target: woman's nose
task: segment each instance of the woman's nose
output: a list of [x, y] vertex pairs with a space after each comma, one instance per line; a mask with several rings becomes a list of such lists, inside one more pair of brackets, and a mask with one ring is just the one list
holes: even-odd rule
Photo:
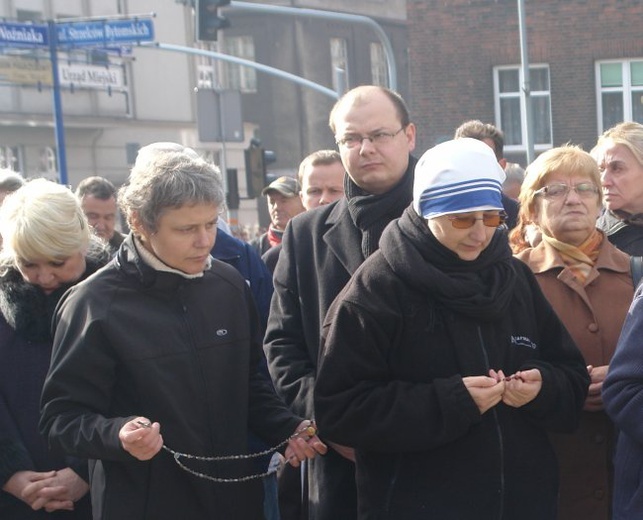
[[479, 241], [483, 241], [486, 237], [486, 233], [485, 226], [482, 220], [476, 220], [470, 231], [470, 236]]
[[51, 270], [47, 269], [40, 269], [38, 273], [38, 281], [41, 283], [45, 284], [51, 281], [54, 277], [53, 273]]

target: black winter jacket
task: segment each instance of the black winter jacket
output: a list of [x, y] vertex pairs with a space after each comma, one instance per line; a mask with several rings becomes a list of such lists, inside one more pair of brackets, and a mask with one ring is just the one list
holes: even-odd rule
[[[202, 456], [246, 454], [248, 428], [272, 446], [288, 437], [300, 422], [277, 397], [268, 379], [257, 372], [261, 351], [259, 324], [248, 286], [234, 268], [215, 260], [202, 278], [189, 279], [174, 273], [156, 271], [142, 262], [129, 236], [111, 265], [69, 292], [56, 310], [53, 360], [43, 391], [41, 429], [53, 446], [75, 455], [97, 460], [90, 474], [95, 520], [147, 519], [152, 520], [263, 519], [261, 481], [223, 485], [187, 474], [164, 449], [149, 461], [139, 461], [122, 449], [117, 434], [125, 422], [140, 414], [160, 423], [164, 444], [177, 451]], [[220, 477], [238, 477], [257, 472], [250, 462], [202, 463], [183, 459], [183, 463], [202, 473]]]
[[[324, 355], [315, 388], [315, 412], [320, 430], [330, 440], [356, 448], [359, 519], [415, 520], [419, 518], [460, 519], [552, 519], [556, 518], [557, 464], [545, 431], [572, 431], [577, 423], [589, 382], [582, 356], [541, 292], [528, 266], [510, 257], [504, 261], [518, 273], [506, 313], [493, 320], [469, 318], [439, 303], [431, 292], [426, 252], [418, 242], [426, 239], [421, 232], [403, 238], [397, 221], [386, 229], [377, 252], [362, 265], [328, 311], [324, 327]], [[535, 400], [518, 409], [500, 403], [481, 415], [463, 382], [463, 376], [488, 375], [489, 369], [501, 370], [506, 374], [537, 367], [542, 375], [542, 388]], [[417, 230], [427, 225], [409, 209], [399, 221], [414, 217]], [[500, 230], [495, 239], [507, 244]]]
[[[38, 430], [41, 391], [49, 365], [52, 347], [51, 322], [55, 306], [70, 284], [63, 285], [50, 294], [46, 294], [38, 287], [25, 281], [17, 268], [9, 268], [0, 278], [0, 488], [18, 471], [49, 471], [71, 467], [83, 480], [88, 480], [87, 461], [48, 450], [46, 441]], [[4, 491], [0, 491], [0, 518], [18, 520], [52, 518], [51, 514], [43, 510], [34, 511], [24, 502]], [[86, 278], [108, 262], [110, 254], [101, 242], [93, 241], [86, 259], [86, 269], [81, 278]], [[82, 499], [76, 502], [74, 512], [57, 512], [54, 518], [77, 519], [91, 519], [89, 495], [85, 495]]]

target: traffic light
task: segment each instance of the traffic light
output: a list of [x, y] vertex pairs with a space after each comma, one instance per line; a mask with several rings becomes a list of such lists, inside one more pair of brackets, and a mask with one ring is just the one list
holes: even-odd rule
[[251, 146], [244, 151], [245, 158], [246, 180], [248, 198], [255, 198], [260, 196], [261, 192], [267, 183], [266, 178], [266, 170], [265, 151], [260, 144], [251, 144]]
[[195, 0], [196, 24], [196, 39], [200, 41], [217, 41], [217, 32], [230, 26], [230, 22], [225, 18], [219, 16], [218, 11], [219, 8], [230, 4], [230, 0]]

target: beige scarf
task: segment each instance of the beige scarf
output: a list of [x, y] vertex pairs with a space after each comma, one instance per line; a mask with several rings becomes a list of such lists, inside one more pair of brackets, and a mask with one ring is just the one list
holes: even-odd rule
[[583, 286], [594, 265], [599, 254], [604, 235], [600, 231], [596, 229], [590, 235], [586, 241], [577, 247], [560, 241], [542, 232], [542, 240], [558, 250], [567, 268], [571, 270], [575, 277]]

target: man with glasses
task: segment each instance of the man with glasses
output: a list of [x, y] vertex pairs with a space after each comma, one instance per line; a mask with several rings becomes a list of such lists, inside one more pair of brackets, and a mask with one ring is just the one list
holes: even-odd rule
[[[333, 107], [329, 119], [347, 175], [344, 185], [346, 198], [301, 215], [291, 221], [284, 235], [283, 248], [274, 276], [275, 294], [273, 298], [265, 341], [265, 347], [272, 376], [278, 392], [294, 410], [313, 412], [313, 392], [319, 356], [321, 325], [327, 310], [334, 299], [363, 261], [377, 250], [380, 236], [388, 223], [401, 215], [412, 199], [413, 172], [416, 161], [410, 154], [415, 146], [415, 125], [411, 123], [405, 103], [397, 93], [378, 86], [360, 86], [346, 93]], [[308, 518], [318, 520], [349, 520], [357, 517], [356, 493], [353, 449], [332, 443], [332, 450], [309, 467]]]

